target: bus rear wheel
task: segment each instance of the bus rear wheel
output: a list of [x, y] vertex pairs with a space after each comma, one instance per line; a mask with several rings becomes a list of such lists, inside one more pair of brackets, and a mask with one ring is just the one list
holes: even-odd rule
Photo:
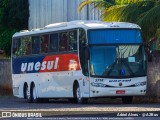
[[32, 102], [31, 97], [30, 91], [28, 85], [25, 85], [24, 90], [24, 97], [27, 101], [27, 102], [31, 103]]
[[39, 101], [38, 97], [37, 99], [37, 94], [35, 84], [32, 84], [31, 87], [31, 101], [35, 103], [38, 103]]
[[88, 98], [83, 98], [81, 97], [81, 93], [80, 89], [79, 84], [77, 84], [76, 89], [76, 95], [77, 103], [82, 104], [87, 104], [88, 100]]
[[27, 92], [28, 88], [28, 85], [26, 84], [24, 84], [23, 92], [24, 96], [24, 99], [27, 99], [27, 94], [28, 90]]
[[133, 96], [124, 96], [126, 97], [122, 97], [122, 102], [125, 104], [131, 104], [133, 100]]

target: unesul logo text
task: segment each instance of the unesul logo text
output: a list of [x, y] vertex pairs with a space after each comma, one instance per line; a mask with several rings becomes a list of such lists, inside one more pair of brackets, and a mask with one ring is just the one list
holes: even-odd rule
[[58, 57], [54, 60], [56, 61], [43, 61], [41, 64], [39, 61], [35, 63], [34, 62], [24, 63], [21, 64], [21, 71], [23, 72], [27, 71], [31, 71], [36, 70], [34, 71], [45, 70], [50, 70], [54, 69], [52, 68], [57, 69], [58, 65], [59, 58]]

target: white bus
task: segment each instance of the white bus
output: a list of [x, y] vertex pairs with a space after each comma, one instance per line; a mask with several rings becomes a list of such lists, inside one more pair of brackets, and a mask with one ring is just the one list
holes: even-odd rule
[[141, 35], [141, 31], [139, 26], [135, 24], [123, 22], [112, 22], [90, 21], [74, 21], [70, 22], [57, 23], [48, 25], [41, 29], [37, 29], [29, 31], [25, 30], [14, 34], [12, 42], [12, 69], [13, 91], [14, 96], [27, 99], [28, 102], [37, 102], [41, 99], [49, 99], [66, 98], [75, 102], [82, 103], [87, 103], [89, 98], [118, 97], [122, 98], [122, 102], [126, 104], [132, 103], [132, 96], [145, 95], [147, 83], [146, 70], [146, 60], [145, 51]]

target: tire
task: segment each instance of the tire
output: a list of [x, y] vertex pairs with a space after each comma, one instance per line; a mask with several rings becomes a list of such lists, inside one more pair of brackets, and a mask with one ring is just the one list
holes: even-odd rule
[[133, 96], [125, 96], [127, 97], [122, 97], [122, 100], [123, 104], [132, 104], [133, 98]]
[[76, 95], [77, 103], [82, 104], [87, 104], [88, 100], [88, 98], [83, 98], [81, 97], [79, 84], [77, 84], [75, 94], [76, 92]]
[[73, 103], [77, 103], [77, 99], [75, 98], [68, 98], [68, 102]]
[[25, 83], [23, 91], [24, 97], [24, 99], [27, 99], [27, 91], [28, 85], [26, 84]]
[[30, 103], [32, 102], [30, 91], [28, 85], [26, 85], [24, 89], [24, 96], [29, 104]]
[[31, 95], [31, 102], [36, 103], [40, 102], [39, 101], [38, 97], [37, 99], [37, 94], [35, 84], [32, 84], [31, 87], [31, 93], [30, 91]]

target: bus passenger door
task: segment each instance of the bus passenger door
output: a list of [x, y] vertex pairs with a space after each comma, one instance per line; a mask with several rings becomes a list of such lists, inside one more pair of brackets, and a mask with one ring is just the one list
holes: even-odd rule
[[89, 50], [88, 46], [84, 48], [84, 55], [85, 61], [84, 59], [85, 63], [84, 65], [85, 69], [85, 73], [86, 77], [83, 79], [83, 83], [84, 89], [83, 88], [84, 92], [84, 95], [88, 95], [83, 97], [90, 97], [90, 72], [89, 59], [90, 53], [89, 55]]
[[83, 78], [83, 90], [84, 96], [82, 97], [90, 97], [90, 77], [89, 64], [89, 60], [87, 60], [87, 66], [86, 64], [87, 68], [86, 66], [87, 72], [88, 75]]

